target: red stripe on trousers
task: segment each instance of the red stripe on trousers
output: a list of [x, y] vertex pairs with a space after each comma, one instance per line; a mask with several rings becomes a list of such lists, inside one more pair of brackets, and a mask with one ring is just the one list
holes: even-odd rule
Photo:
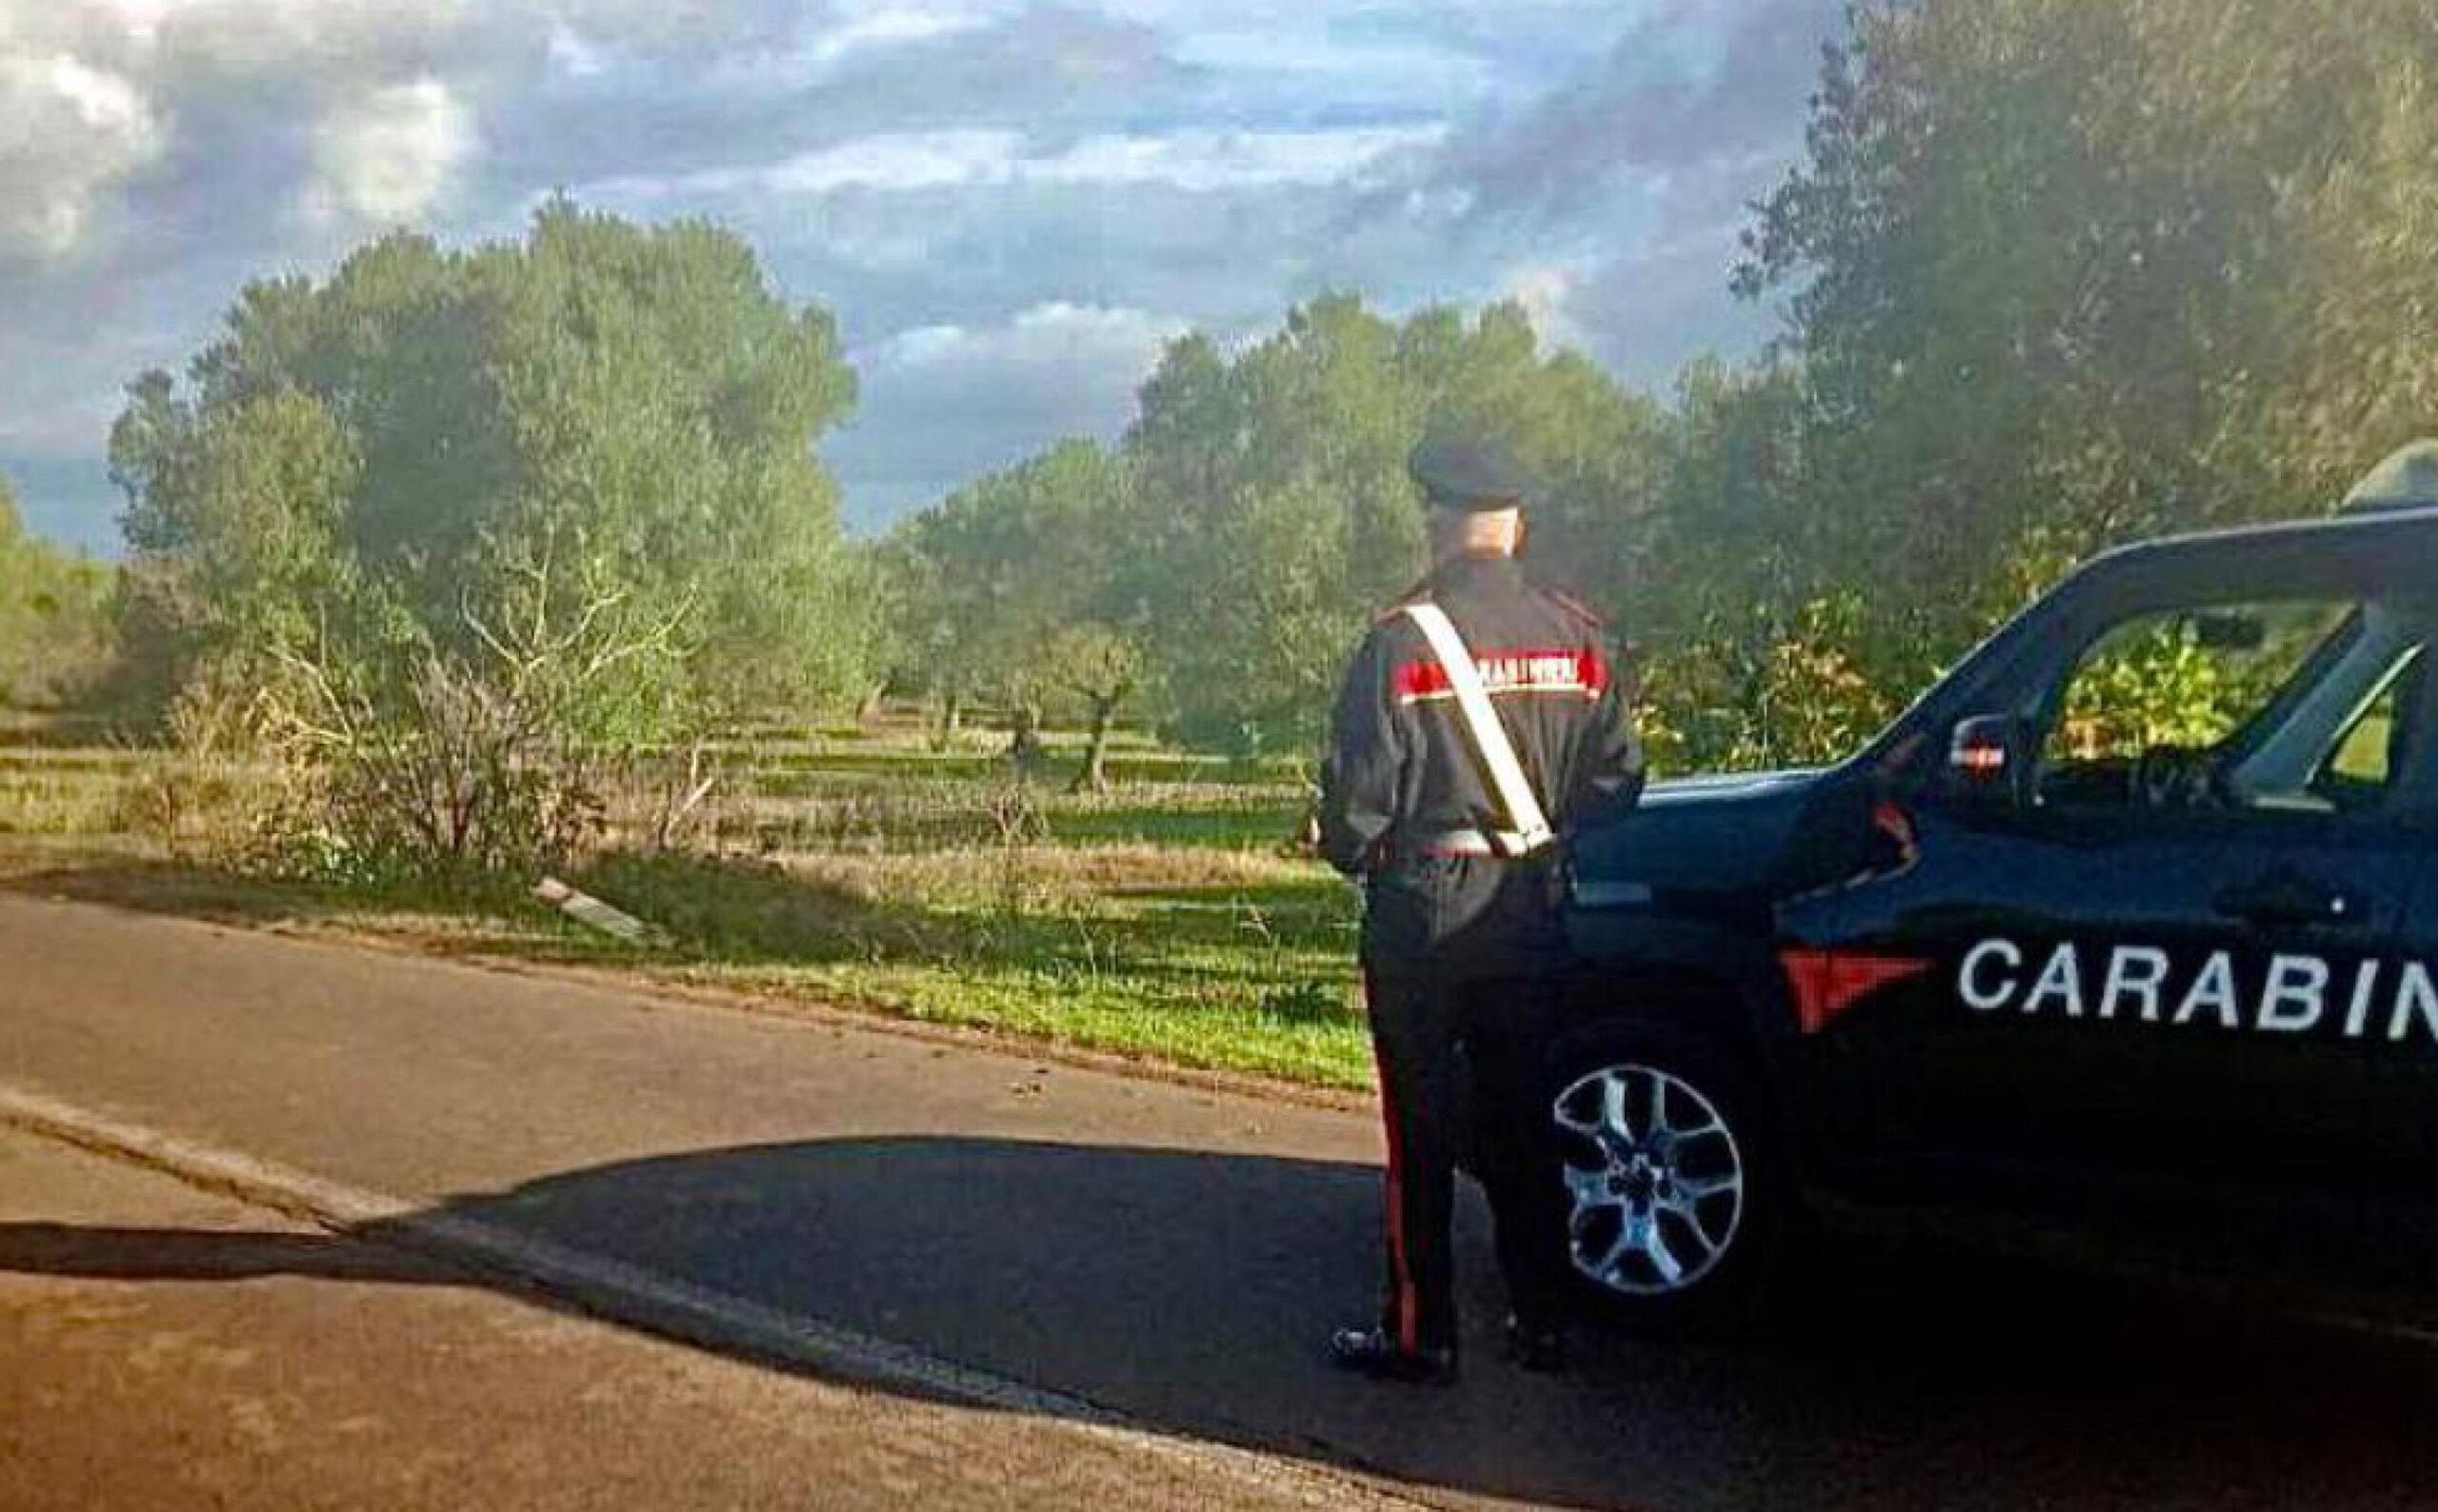
[[[1403, 1218], [1403, 1146], [1392, 1084], [1376, 1032], [1374, 1037], [1375, 1069], [1379, 1083], [1388, 1150], [1386, 1181], [1387, 1236], [1391, 1266], [1395, 1277], [1395, 1301], [1400, 1348], [1408, 1354], [1419, 1353], [1418, 1296], [1408, 1261]], [[1373, 992], [1369, 972], [1364, 975], [1367, 1007]]]

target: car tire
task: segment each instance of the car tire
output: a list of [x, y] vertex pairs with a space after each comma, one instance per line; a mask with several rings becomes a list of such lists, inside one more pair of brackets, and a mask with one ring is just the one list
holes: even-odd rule
[[1564, 1271], [1592, 1307], [1629, 1327], [1653, 1332], [1728, 1332], [1753, 1323], [1793, 1218], [1793, 1201], [1776, 1124], [1750, 1071], [1718, 1037], [1657, 1018], [1611, 1022], [1562, 1044], [1553, 1057], [1549, 1109], [1566, 1211]]

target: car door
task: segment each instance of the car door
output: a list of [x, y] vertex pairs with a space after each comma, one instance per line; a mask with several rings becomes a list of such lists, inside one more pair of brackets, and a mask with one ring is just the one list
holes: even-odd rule
[[2421, 853], [2374, 804], [2334, 802], [2312, 789], [2338, 742], [2415, 653], [2414, 633], [2384, 619], [2370, 634], [2360, 599], [2328, 596], [2208, 608], [2217, 631], [2187, 607], [2144, 607], [2092, 627], [2046, 686], [2020, 690], [2037, 775], [2003, 805], [1928, 785], [1897, 806], [1909, 861], [1808, 905], [1792, 929], [1866, 966], [1850, 979], [1867, 983], [1827, 1029], [1870, 1102], [1871, 1151], [1890, 1169], [1956, 1174], [2161, 1176], [2244, 1187], [2300, 1180], [2365, 1154], [2366, 1047], [2389, 1027], [2392, 978], [2381, 985]]

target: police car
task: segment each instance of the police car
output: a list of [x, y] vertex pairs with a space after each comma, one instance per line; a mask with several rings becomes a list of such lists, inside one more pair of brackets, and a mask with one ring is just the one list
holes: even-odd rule
[[1807, 1193], [2015, 1208], [2100, 1229], [2163, 1199], [2227, 1213], [2335, 1200], [2386, 1208], [2428, 1199], [2438, 1172], [2438, 688], [2428, 646], [2438, 629], [2438, 444], [2423, 443], [2382, 465], [2335, 518], [2152, 542], [2098, 557], [2002, 629], [1858, 754], [1829, 769], [1657, 784], [1628, 820], [1573, 837], [1569, 862], [1569, 927], [1588, 965], [1555, 1065], [1551, 1105], [1572, 1215], [1566, 1239], [1574, 1270], [1609, 1303], [1644, 1323], [1686, 1323], [1749, 1301]]

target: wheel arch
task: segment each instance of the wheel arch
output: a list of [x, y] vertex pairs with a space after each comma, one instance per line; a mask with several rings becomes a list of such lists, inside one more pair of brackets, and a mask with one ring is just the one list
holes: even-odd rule
[[1654, 1017], [1713, 1040], [1747, 1067], [1777, 1114], [1790, 1130], [1804, 1126], [1804, 1088], [1798, 1072], [1800, 1037], [1791, 991], [1773, 949], [1737, 933], [1699, 923], [1657, 918], [1612, 925], [1602, 931], [1601, 947], [1583, 961], [1569, 981], [1560, 1038], [1570, 1041], [1594, 1035], [1604, 1025]]

